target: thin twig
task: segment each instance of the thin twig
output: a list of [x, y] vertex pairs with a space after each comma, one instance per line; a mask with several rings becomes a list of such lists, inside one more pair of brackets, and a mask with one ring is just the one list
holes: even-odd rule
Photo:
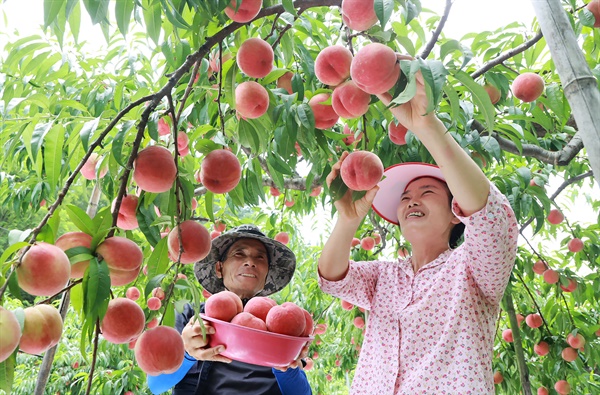
[[446, 0], [444, 12], [435, 31], [434, 32], [431, 39], [430, 39], [425, 48], [418, 57], [422, 59], [426, 59], [429, 55], [433, 49], [444, 27], [449, 15], [452, 4], [452, 0]]
[[95, 367], [97, 359], [98, 345], [100, 330], [100, 323], [98, 318], [95, 324], [95, 333], [93, 351], [92, 360], [89, 373], [87, 387], [85, 395], [89, 395], [91, 393], [91, 389]]

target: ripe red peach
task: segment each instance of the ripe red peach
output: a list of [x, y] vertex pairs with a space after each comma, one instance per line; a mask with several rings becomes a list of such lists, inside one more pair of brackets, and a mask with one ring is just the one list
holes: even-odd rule
[[[117, 227], [124, 230], [132, 230], [138, 228], [138, 223], [137, 219], [136, 214], [138, 203], [138, 197], [135, 195], [125, 195], [122, 199], [118, 214], [117, 223]], [[111, 211], [114, 210], [116, 199], [112, 203], [112, 207]]]
[[526, 317], [525, 321], [527, 325], [531, 328], [537, 328], [543, 325], [543, 320], [539, 313], [533, 313], [535, 314], [530, 314]]
[[152, 290], [151, 294], [153, 297], [157, 297], [160, 301], [164, 300], [165, 296], [166, 296], [164, 291], [161, 287], [157, 287]]
[[345, 310], [351, 310], [355, 307], [354, 306], [353, 304], [346, 301], [345, 300], [341, 300], [341, 307]]
[[537, 73], [527, 72], [516, 77], [512, 84], [512, 92], [515, 97], [525, 102], [531, 102], [535, 100], [543, 93], [545, 85], [543, 79]]
[[[217, 51], [211, 54], [209, 61], [209, 70], [215, 73], [219, 72], [221, 68], [219, 57], [219, 52]], [[232, 56], [231, 52], [226, 52], [221, 55], [222, 61], [224, 63], [228, 61], [228, 60], [232, 58]]]
[[590, 11], [594, 16], [595, 20], [595, 22], [593, 26], [596, 28], [600, 28], [600, 0], [592, 0], [586, 5], [586, 9]]
[[562, 350], [561, 355], [564, 360], [568, 362], [572, 362], [576, 360], [578, 355], [578, 354], [577, 350], [571, 347], [567, 347]]
[[560, 223], [564, 220], [564, 216], [560, 210], [556, 209], [552, 209], [549, 213], [547, 219], [549, 223], [556, 225]]
[[393, 121], [389, 123], [388, 130], [388, 135], [390, 139], [394, 144], [399, 145], [406, 145], [406, 135], [409, 130], [400, 123], [397, 123]]
[[389, 91], [396, 83], [400, 74], [400, 67], [398, 62], [396, 53], [390, 48], [383, 44], [377, 43], [371, 43], [361, 48], [355, 55], [351, 65], [351, 75], [352, 79], [359, 88], [370, 94], [379, 94]]
[[241, 166], [239, 160], [231, 151], [224, 149], [218, 149], [212, 151], [206, 155], [202, 161], [200, 178], [203, 185], [209, 190], [214, 193], [227, 193], [234, 189], [238, 184], [241, 177]]
[[54, 245], [43, 242], [38, 242], [27, 251], [22, 258], [21, 264], [16, 268], [17, 280], [20, 288], [31, 295], [40, 296], [51, 296], [61, 291], [66, 285], [70, 278], [71, 270], [69, 259], [63, 250]]
[[375, 241], [372, 237], [368, 236], [366, 237], [364, 237], [360, 242], [362, 250], [363, 249], [369, 251], [373, 249], [375, 245]]
[[277, 305], [276, 301], [270, 298], [266, 297], [252, 297], [246, 304], [243, 309], [243, 311], [249, 313], [265, 322], [268, 313], [271, 308]]
[[381, 161], [377, 155], [371, 152], [362, 150], [353, 152], [346, 157], [341, 166], [340, 173], [342, 179], [349, 189], [357, 191], [369, 190], [376, 186], [383, 176], [384, 167]]
[[556, 382], [554, 387], [557, 392], [561, 395], [567, 395], [569, 394], [571, 389], [569, 384], [566, 380], [561, 380]]
[[184, 156], [185, 151], [189, 151], [188, 144], [189, 146], [189, 137], [186, 132], [180, 131], [177, 135], [177, 145], [180, 156]]
[[145, 316], [141, 307], [129, 298], [116, 298], [110, 301], [104, 317], [101, 324], [101, 329], [103, 337], [109, 342], [116, 344], [122, 344], [131, 342], [139, 336], [144, 329], [145, 323]]
[[[92, 237], [84, 232], [69, 232], [62, 235], [56, 240], [55, 245], [64, 251], [77, 247], [82, 247], [91, 248]], [[89, 259], [72, 264], [70, 277], [74, 279], [83, 278], [85, 271], [89, 265]]]
[[349, 49], [341, 45], [335, 45], [324, 48], [322, 51], [320, 51], [315, 60], [314, 67], [315, 75], [319, 81], [326, 85], [335, 86], [339, 85], [350, 77], [350, 67], [352, 62], [353, 56]]
[[180, 248], [180, 243], [183, 248], [180, 258], [180, 262], [185, 264], [194, 263], [206, 257], [210, 251], [211, 247], [211, 241], [209, 232], [203, 225], [193, 220], [186, 220], [176, 227], [169, 233], [168, 240], [168, 251], [176, 260], [179, 256]]
[[162, 303], [160, 299], [157, 297], [153, 296], [147, 299], [147, 306], [149, 310], [154, 311], [156, 311], [160, 309], [162, 305]]
[[310, 193], [309, 196], [314, 197], [316, 197], [320, 195], [322, 190], [322, 187], [320, 186], [316, 186], [318, 187], [313, 188]]
[[545, 282], [549, 284], [554, 284], [558, 282], [559, 280], [559, 274], [555, 271], [551, 269], [547, 269], [549, 270], [544, 271], [543, 276]]
[[514, 341], [513, 334], [511, 329], [505, 329], [502, 333], [502, 338], [507, 342], [511, 343]]
[[570, 333], [567, 337], [567, 343], [572, 347], [576, 349], [582, 349], [584, 346], [586, 342], [585, 338], [579, 333], [578, 332], [576, 336], [571, 335]]
[[306, 320], [302, 308], [291, 302], [285, 302], [282, 304], [271, 308], [267, 314], [266, 321], [268, 331], [293, 336], [299, 336], [303, 334], [306, 326]]
[[281, 88], [285, 89], [288, 93], [288, 94], [292, 94], [293, 92], [292, 83], [292, 79], [294, 75], [295, 74], [287, 70], [287, 72], [277, 79], [277, 83], [276, 84], [277, 88]]
[[243, 307], [242, 302], [238, 295], [230, 291], [222, 291], [210, 296], [205, 303], [205, 314], [210, 317], [224, 321], [230, 322], [237, 314], [243, 311]]
[[338, 114], [334, 110], [332, 104], [325, 104], [330, 100], [330, 95], [327, 93], [319, 93], [314, 96], [310, 99], [308, 103], [312, 110], [314, 115], [315, 123], [315, 128], [322, 130], [330, 128], [336, 124], [339, 118]]
[[257, 317], [250, 313], [242, 311], [232, 318], [231, 323], [234, 324], [239, 325], [255, 329], [260, 330], [266, 331], [267, 329], [265, 322], [261, 319]]
[[139, 336], [136, 342], [134, 351], [136, 360], [139, 366], [146, 374], [155, 376], [161, 374], [167, 374], [174, 373], [181, 365], [184, 359], [185, 349], [181, 335], [174, 328], [166, 326], [157, 326], [159, 327], [147, 330]]
[[19, 344], [21, 336], [21, 327], [14, 313], [0, 306], [0, 363], [7, 359], [12, 354]]
[[274, 240], [278, 241], [283, 244], [287, 245], [289, 242], [289, 234], [286, 232], [280, 232], [275, 235]]
[[492, 85], [488, 84], [487, 83], [484, 87], [492, 103], [493, 104], [497, 104], [501, 97], [501, 93], [499, 89]]
[[568, 247], [569, 251], [576, 253], [582, 251], [584, 246], [584, 244], [582, 240], [578, 238], [572, 238], [568, 243]]
[[568, 284], [567, 286], [563, 286], [562, 284], [559, 285], [563, 292], [572, 292], [576, 290], [577, 288], [577, 282], [574, 280], [569, 278], [568, 280]]
[[334, 89], [332, 96], [332, 105], [333, 109], [341, 118], [352, 119], [362, 116], [368, 111], [371, 98], [369, 94], [363, 91], [352, 81], [346, 81]]
[[548, 389], [547, 388], [542, 386], [537, 389], [537, 395], [549, 395]]
[[213, 231], [210, 232], [210, 239], [213, 240], [218, 237], [223, 233], [218, 231], [213, 230]]
[[[325, 334], [325, 333], [327, 329], [327, 324], [323, 323], [320, 323], [315, 326], [314, 332], [316, 335], [320, 335]], [[314, 356], [312, 357], [316, 359]]]
[[168, 191], [172, 186], [175, 180], [177, 173], [177, 169], [174, 162], [173, 156], [169, 150], [160, 146], [150, 146], [138, 152], [134, 162], [133, 181], [143, 190], [148, 192], [159, 193]]
[[226, 224], [223, 222], [219, 220], [216, 220], [214, 224], [214, 230], [218, 231], [219, 232], [224, 232], [226, 228]]
[[245, 119], [253, 119], [258, 118], [264, 114], [265, 114], [269, 106], [269, 97], [268, 93], [264, 87], [258, 83], [253, 81], [245, 81], [238, 85], [235, 91], [235, 97], [236, 109], [240, 116]]
[[59, 312], [55, 307], [45, 304], [40, 304], [35, 306], [26, 308], [24, 311], [25, 317], [19, 347], [23, 352], [31, 354], [41, 354], [58, 343], [62, 333], [63, 323]]
[[273, 68], [274, 54], [273, 50], [269, 43], [262, 39], [257, 37], [253, 37], [245, 40], [241, 45], [237, 53], [236, 59], [239, 67], [243, 73], [252, 78], [262, 78], [268, 75]]
[[548, 343], [544, 341], [540, 341], [538, 344], [534, 345], [534, 352], [540, 356], [544, 356], [548, 354], [549, 352], [549, 347]]
[[517, 320], [519, 327], [524, 320], [525, 320], [525, 317], [521, 314], [516, 314], [516, 315]]
[[353, 321], [354, 326], [360, 329], [361, 329], [364, 327], [365, 323], [364, 318], [359, 316], [357, 317], [355, 317]]
[[354, 237], [351, 242], [351, 247], [354, 247], [360, 244], [361, 242], [362, 241], [358, 238]]
[[158, 132], [160, 136], [165, 136], [170, 135], [171, 131], [170, 126], [167, 120], [164, 117], [159, 119], [158, 124]]
[[548, 268], [544, 261], [540, 260], [539, 260], [535, 262], [533, 266], [533, 271], [537, 274], [543, 274]]
[[134, 242], [124, 237], [114, 236], [104, 240], [96, 249], [96, 253], [107, 263], [111, 280], [111, 286], [120, 286], [128, 284], [137, 278], [143, 262], [143, 253], [139, 246]]
[[348, 137], [342, 139], [342, 140], [346, 146], [349, 146], [356, 142], [360, 140], [362, 134], [361, 132], [357, 140], [356, 137], [355, 139], [354, 133], [347, 124], [345, 124], [343, 129], [343, 133], [349, 136], [346, 136]]
[[141, 295], [139, 290], [137, 287], [133, 286], [131, 287], [129, 287], [126, 292], [126, 296], [127, 298], [133, 300], [131, 301], [136, 301], [140, 296]]
[[[97, 172], [97, 167], [102, 158], [96, 153], [92, 153], [82, 167], [80, 171], [83, 177], [89, 180], [95, 180]], [[108, 171], [108, 165], [103, 165], [98, 174], [98, 178], [103, 178]]]
[[503, 376], [501, 372], [497, 371], [495, 373], [494, 371], [493, 378], [494, 384], [499, 384], [503, 382]]
[[295, 205], [295, 201], [291, 200], [287, 200], [287, 198], [284, 202], [284, 205], [289, 208], [293, 207]]
[[250, 21], [256, 17], [260, 11], [262, 7], [262, 0], [243, 0], [236, 12], [237, 3], [236, 0], [231, 0], [230, 4], [225, 10], [225, 14], [232, 20], [239, 23], [245, 23]]
[[341, 9], [343, 22], [350, 28], [357, 31], [362, 31], [367, 30], [375, 24], [378, 20], [374, 10], [374, 0], [343, 0], [342, 2]]
[[278, 189], [274, 187], [270, 187], [269, 190], [271, 196], [276, 197], [281, 195], [281, 193]]
[[303, 309], [302, 309], [304, 314], [305, 320], [305, 328], [302, 334], [301, 333], [301, 337], [306, 337], [310, 336], [313, 331], [314, 323], [312, 316], [307, 310]]

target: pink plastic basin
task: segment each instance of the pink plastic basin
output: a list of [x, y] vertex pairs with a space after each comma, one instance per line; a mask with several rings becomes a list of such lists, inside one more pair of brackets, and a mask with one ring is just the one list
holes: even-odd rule
[[226, 350], [220, 354], [233, 360], [252, 364], [271, 367], [286, 366], [296, 360], [305, 344], [315, 338], [311, 336], [307, 337], [297, 337], [259, 330], [230, 323], [200, 314], [201, 318], [212, 323], [216, 334], [210, 335], [209, 342], [210, 347], [215, 347], [219, 345], [226, 345]]

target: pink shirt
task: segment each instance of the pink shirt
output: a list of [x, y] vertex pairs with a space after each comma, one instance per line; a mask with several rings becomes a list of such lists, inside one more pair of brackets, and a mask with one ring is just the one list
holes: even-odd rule
[[350, 394], [371, 394], [375, 395], [406, 394], [440, 395], [445, 394], [477, 395], [494, 394], [493, 376], [491, 363], [495, 326], [501, 300], [515, 260], [518, 231], [514, 214], [506, 198], [491, 184], [487, 205], [480, 211], [468, 217], [459, 216], [461, 209], [454, 202], [453, 210], [466, 226], [464, 243], [455, 250], [447, 250], [414, 274], [410, 258], [391, 262], [376, 261], [350, 262], [349, 271], [343, 280], [328, 281], [320, 277], [319, 284], [324, 291], [370, 311], [368, 322]]

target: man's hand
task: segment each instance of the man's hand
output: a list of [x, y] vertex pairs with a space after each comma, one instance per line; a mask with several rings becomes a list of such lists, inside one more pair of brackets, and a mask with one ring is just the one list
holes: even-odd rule
[[193, 316], [184, 328], [181, 335], [183, 340], [185, 349], [188, 354], [198, 360], [205, 361], [215, 361], [227, 363], [231, 363], [231, 359], [224, 357], [219, 354], [225, 350], [225, 346], [221, 345], [212, 348], [208, 347], [208, 336], [215, 333], [214, 327], [208, 321], [203, 321], [203, 324], [206, 330], [206, 336], [202, 336], [202, 323], [196, 322]]

